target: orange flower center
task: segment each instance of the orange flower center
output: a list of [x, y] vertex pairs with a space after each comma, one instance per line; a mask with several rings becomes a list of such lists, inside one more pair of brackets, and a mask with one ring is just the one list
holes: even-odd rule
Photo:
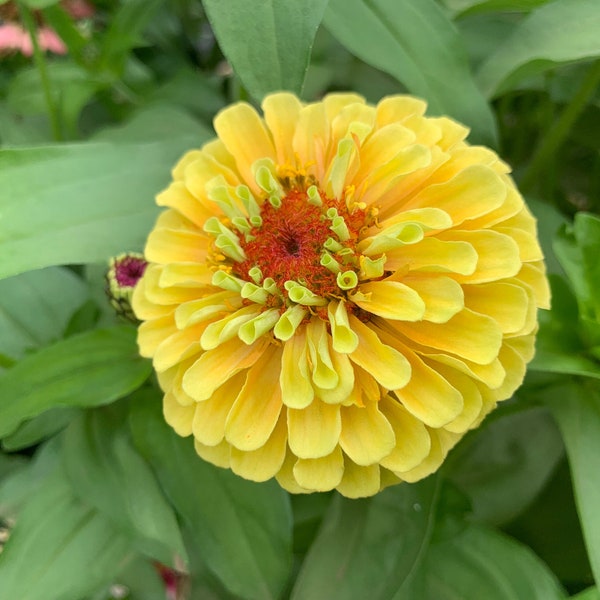
[[[262, 225], [252, 228], [248, 237], [240, 239], [240, 245], [246, 256], [246, 260], [234, 264], [232, 269], [234, 274], [245, 280], [250, 280], [249, 270], [258, 267], [265, 278], [272, 278], [282, 292], [286, 281], [295, 281], [322, 297], [339, 295], [340, 289], [336, 281], [336, 262], [340, 270], [353, 269], [352, 263], [356, 262], [355, 247], [360, 227], [364, 226], [365, 212], [357, 207], [350, 215], [344, 200], [331, 199], [319, 190], [320, 205], [311, 202], [305, 190], [292, 189], [281, 200], [281, 204], [277, 207], [268, 201], [264, 202], [261, 208]], [[342, 219], [346, 226], [347, 234], [338, 235], [332, 227], [335, 218]], [[323, 256], [331, 256], [331, 261], [323, 260]]]

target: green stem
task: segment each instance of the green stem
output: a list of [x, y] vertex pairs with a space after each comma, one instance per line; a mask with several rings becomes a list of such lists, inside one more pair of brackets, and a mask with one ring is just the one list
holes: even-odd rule
[[22, 21], [30, 36], [32, 43], [34, 60], [39, 73], [52, 131], [53, 137], [57, 142], [63, 139], [58, 110], [53, 98], [46, 60], [44, 54], [39, 45], [35, 20], [32, 11], [24, 4], [20, 2], [18, 4]]
[[589, 69], [579, 88], [558, 118], [554, 127], [550, 128], [539, 144], [533, 155], [531, 162], [520, 183], [521, 190], [525, 192], [530, 191], [541, 172], [566, 138], [570, 130], [596, 90], [600, 81], [600, 61], [596, 61]]

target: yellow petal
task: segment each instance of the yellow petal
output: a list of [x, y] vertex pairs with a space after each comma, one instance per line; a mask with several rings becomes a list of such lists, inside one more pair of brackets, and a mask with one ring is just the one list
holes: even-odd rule
[[293, 147], [294, 153], [298, 155], [298, 159], [302, 165], [314, 165], [314, 173], [317, 177], [317, 180], [321, 180], [325, 170], [325, 156], [328, 150], [329, 142], [329, 124], [323, 103], [315, 103], [304, 106], [300, 111], [298, 120], [298, 124], [293, 140]]
[[[516, 390], [522, 383], [525, 375], [526, 365], [523, 355], [512, 347], [507, 340], [500, 352], [499, 358], [506, 372], [506, 377], [501, 386], [493, 390], [495, 399], [499, 401], [504, 400], [511, 397]], [[533, 336], [530, 337], [533, 342]]]
[[361, 147], [360, 154], [360, 166], [353, 182], [356, 186], [361, 182], [371, 173], [382, 165], [387, 163], [391, 160], [404, 148], [414, 141], [415, 137], [410, 130], [398, 123], [394, 123], [385, 126], [372, 134]]
[[174, 180], [178, 181], [182, 180], [186, 168], [190, 164], [199, 158], [202, 154], [202, 150], [192, 150], [185, 153], [179, 160], [171, 172]]
[[364, 310], [387, 319], [406, 321], [417, 321], [422, 319], [426, 309], [425, 304], [415, 291], [400, 282], [386, 280], [360, 284], [357, 293], [350, 295], [350, 300]]
[[464, 296], [462, 287], [455, 281], [448, 277], [441, 276], [433, 277], [421, 276], [417, 277], [413, 276], [409, 276], [401, 278], [403, 283], [418, 293], [425, 304], [426, 309], [423, 318], [424, 320], [439, 323], [445, 323], [464, 308]]
[[394, 322], [393, 326], [408, 338], [422, 345], [445, 351], [479, 364], [488, 364], [497, 357], [502, 341], [502, 334], [499, 327], [492, 318], [476, 313], [468, 309], [464, 309], [445, 323], [440, 324], [423, 321], [417, 324], [406, 322]]
[[429, 455], [431, 444], [429, 432], [423, 423], [411, 414], [394, 398], [388, 395], [380, 401], [380, 409], [390, 424], [395, 434], [396, 444], [390, 453], [380, 461], [382, 466], [393, 471], [407, 471], [416, 467]]
[[524, 263], [516, 277], [522, 282], [531, 288], [535, 296], [538, 307], [545, 309], [550, 309], [550, 290], [546, 273], [545, 265], [543, 261], [537, 261], [532, 263]]
[[307, 489], [299, 485], [295, 478], [293, 471], [293, 468], [298, 460], [296, 456], [288, 449], [286, 457], [280, 470], [276, 476], [277, 481], [282, 488], [291, 493], [295, 494], [306, 493], [310, 493], [315, 490]]
[[260, 189], [256, 183], [251, 167], [258, 159], [265, 158], [276, 159], [275, 150], [267, 130], [258, 114], [249, 104], [239, 103], [229, 107], [218, 113], [214, 120], [214, 127], [220, 139], [224, 144], [228, 151], [235, 159], [238, 170], [248, 186], [255, 192], [259, 193]]
[[392, 427], [384, 415], [380, 412], [377, 403], [367, 403], [365, 407], [350, 406], [341, 408], [342, 428], [340, 436], [340, 446], [347, 456], [358, 465], [367, 466], [378, 462], [392, 451], [396, 444], [396, 439]]
[[143, 322], [138, 329], [137, 341], [140, 355], [147, 358], [152, 358], [158, 346], [169, 336], [177, 332], [174, 321], [174, 316], [171, 314], [152, 320]]
[[463, 275], [470, 275], [474, 273], [477, 267], [478, 255], [472, 245], [465, 241], [447, 241], [438, 239], [434, 237], [427, 237], [413, 245], [408, 245], [401, 248], [387, 253], [386, 269], [401, 270], [406, 268], [426, 272], [451, 272]]
[[198, 288], [180, 287], [162, 287], [160, 283], [163, 271], [166, 266], [150, 264], [147, 268], [144, 275], [144, 290], [147, 300], [155, 304], [168, 305], [180, 304], [198, 298], [200, 292]]
[[247, 451], [256, 450], [265, 444], [271, 435], [279, 417], [282, 408], [281, 393], [278, 382], [281, 362], [281, 349], [271, 346], [265, 350], [259, 360], [249, 369], [245, 383], [235, 401], [227, 418], [225, 430], [226, 439], [233, 446], [240, 450]]
[[355, 317], [351, 315], [350, 322], [353, 331], [359, 336], [359, 343], [357, 349], [350, 355], [350, 359], [374, 377], [380, 385], [387, 389], [398, 389], [404, 386], [410, 379], [410, 365], [404, 356], [396, 349], [383, 343], [375, 331]]
[[206, 234], [202, 233], [198, 233], [186, 230], [180, 230], [161, 228], [156, 228], [149, 234], [145, 250], [145, 256], [151, 262], [162, 264], [166, 264], [174, 262], [203, 262], [207, 259], [208, 241]]
[[167, 423], [175, 430], [177, 434], [183, 437], [191, 435], [192, 431], [192, 424], [194, 413], [194, 406], [184, 406], [180, 405], [171, 393], [166, 393], [163, 402], [163, 415]]
[[215, 211], [210, 209], [213, 208], [200, 203], [196, 197], [191, 194], [183, 181], [178, 181], [173, 183], [165, 190], [156, 196], [156, 202], [158, 206], [169, 207], [178, 211], [197, 226], [201, 228], [203, 224], [209, 217], [214, 215]]
[[181, 329], [202, 322], [209, 320], [214, 320], [219, 314], [232, 312], [242, 306], [242, 300], [238, 293], [230, 291], [219, 291], [201, 298], [181, 303], [177, 308], [175, 312], [175, 319], [177, 327]]
[[280, 470], [286, 455], [286, 450], [287, 430], [285, 417], [282, 413], [277, 424], [271, 435], [264, 445], [257, 449], [252, 451], [241, 451], [232, 446], [230, 458], [230, 468], [237, 474], [246, 479], [259, 482], [265, 481], [275, 476]]
[[444, 426], [444, 429], [456, 433], [463, 433], [473, 426], [481, 413], [483, 405], [483, 399], [480, 391], [473, 379], [446, 366], [438, 365], [437, 368], [442, 375], [450, 384], [461, 392], [463, 399], [463, 409], [460, 415], [455, 419]]
[[396, 95], [384, 98], [377, 104], [376, 111], [377, 109], [376, 123], [379, 128], [391, 123], [402, 122], [414, 115], [420, 116], [424, 115], [427, 107], [427, 103], [418, 98], [407, 95]]
[[338, 353], [334, 351], [331, 345], [331, 338], [328, 337], [329, 350], [333, 367], [338, 377], [337, 384], [332, 388], [324, 389], [315, 384], [313, 385], [316, 397], [324, 402], [332, 404], [343, 403], [347, 402], [353, 391], [355, 380], [354, 369], [347, 355]]
[[209, 199], [209, 184], [217, 180], [223, 185], [236, 186], [240, 184], [240, 180], [239, 175], [228, 168], [204, 151], [197, 159], [189, 164], [184, 171], [183, 183], [185, 184], [187, 190], [202, 208], [207, 218], [212, 215], [222, 214], [217, 204]]
[[202, 323], [177, 332], [164, 339], [157, 347], [153, 359], [153, 364], [154, 368], [157, 372], [161, 372], [175, 365], [182, 360], [195, 355], [201, 352], [201, 348], [199, 343], [199, 339], [206, 325]]
[[491, 168], [484, 165], [474, 165], [466, 168], [451, 179], [444, 183], [429, 185], [413, 197], [406, 200], [405, 206], [409, 209], [427, 207], [437, 207], [450, 215], [455, 226], [468, 219], [476, 218], [501, 206], [506, 196], [506, 187], [499, 175], [494, 172]]
[[284, 344], [283, 350], [280, 383], [283, 403], [290, 408], [302, 409], [308, 406], [314, 399], [314, 391], [310, 379], [309, 367], [307, 358], [306, 337], [305, 328], [300, 328], [293, 337]]
[[167, 305], [160, 305], [149, 301], [146, 295], [146, 284], [145, 279], [143, 276], [138, 282], [134, 289], [131, 303], [135, 314], [138, 319], [147, 321], [163, 317], [173, 313], [174, 307]]
[[287, 409], [288, 441], [291, 451], [300, 458], [320, 458], [333, 452], [338, 443], [341, 427], [340, 407], [336, 404], [329, 404], [316, 400], [304, 409]]
[[465, 304], [468, 308], [478, 313], [487, 315], [494, 319], [504, 334], [514, 333], [520, 331], [526, 323], [531, 302], [526, 290], [522, 287], [508, 283], [498, 282], [492, 282], [483, 284], [464, 286]]
[[449, 366], [461, 372], [491, 388], [496, 388], [500, 386], [506, 375], [505, 371], [500, 362], [497, 358], [487, 364], [481, 365], [465, 359], [460, 359], [454, 356], [447, 354], [439, 354], [433, 351], [426, 351], [420, 350], [419, 353], [429, 360]]
[[492, 230], [468, 231], [449, 230], [439, 234], [440, 239], [448, 241], [459, 241], [466, 242], [472, 246], [478, 255], [477, 267], [473, 273], [468, 275], [458, 275], [457, 280], [462, 283], [483, 283], [513, 276], [518, 273], [522, 265], [518, 245], [512, 238]]
[[367, 102], [364, 97], [354, 93], [341, 92], [339, 93], [328, 93], [323, 99], [323, 105], [325, 109], [328, 120], [331, 121], [342, 112], [345, 107], [355, 104], [363, 105]]
[[210, 398], [204, 401], [195, 403], [195, 411], [192, 426], [192, 432], [196, 440], [205, 446], [215, 446], [224, 440], [226, 419], [246, 379], [245, 373], [238, 373], [216, 390]]
[[455, 388], [436, 370], [430, 367], [414, 353], [405, 348], [405, 354], [411, 365], [412, 374], [409, 383], [399, 390], [395, 390], [395, 394], [409, 412], [426, 424], [432, 427], [442, 427], [456, 418], [463, 411], [463, 398], [461, 392]]
[[265, 121], [272, 135], [277, 155], [277, 162], [282, 165], [290, 164], [294, 165], [294, 154], [292, 146], [292, 141], [302, 105], [294, 94], [283, 92], [282, 93], [272, 94], [266, 97], [263, 101], [262, 105]]
[[183, 379], [183, 387], [186, 392], [197, 401], [205, 400], [211, 397], [215, 390], [237, 373], [254, 365], [263, 353], [268, 343], [266, 339], [261, 339], [251, 346], [247, 345], [235, 338], [212, 350], [206, 351], [188, 370]]
[[405, 481], [410, 483], [418, 481], [429, 475], [438, 469], [442, 463], [446, 455], [442, 448], [437, 430], [429, 430], [431, 443], [430, 451], [427, 457], [417, 466], [407, 471], [398, 471], [394, 473]]
[[293, 476], [301, 487], [316, 491], [324, 492], [334, 489], [341, 481], [344, 471], [344, 460], [342, 452], [338, 446], [332, 453], [324, 457], [313, 459], [298, 459], [293, 468]]
[[331, 335], [333, 342], [333, 347], [334, 351], [346, 354], [353, 352], [356, 348], [358, 344], [358, 338], [355, 332], [353, 332], [350, 326], [346, 309], [345, 301], [337, 302], [330, 302], [328, 306], [328, 316], [331, 329]]
[[[398, 194], [396, 190], [403, 188], [406, 180], [410, 180], [410, 175], [432, 165], [433, 157], [431, 149], [421, 144], [414, 143], [399, 150], [394, 158], [374, 169], [360, 184], [361, 200], [368, 205], [374, 204], [378, 205], [383, 198], [385, 205], [386, 193], [391, 195], [396, 199]], [[382, 216], [387, 217], [391, 214], [397, 214], [397, 210], [387, 210], [383, 209]], [[390, 193], [391, 189], [395, 191]]]
[[204, 263], [172, 263], [162, 266], [158, 282], [160, 288], [176, 287], [189, 288], [204, 289], [209, 286], [212, 287], [211, 282], [214, 271]]
[[381, 489], [380, 472], [380, 465], [360, 466], [355, 464], [347, 457], [345, 457], [344, 466], [344, 474], [342, 480], [336, 489], [343, 495], [349, 498], [358, 498], [371, 496], [377, 493]]
[[332, 362], [329, 350], [328, 335], [325, 324], [321, 319], [313, 318], [308, 324], [306, 328], [307, 340], [307, 346], [312, 367], [312, 380], [314, 385], [322, 389], [334, 389], [337, 385], [339, 381], [339, 377]]
[[213, 446], [206, 446], [195, 440], [194, 443], [194, 447], [198, 455], [205, 460], [221, 468], [229, 468], [230, 464], [230, 445], [225, 441], [224, 441], [217, 445]]

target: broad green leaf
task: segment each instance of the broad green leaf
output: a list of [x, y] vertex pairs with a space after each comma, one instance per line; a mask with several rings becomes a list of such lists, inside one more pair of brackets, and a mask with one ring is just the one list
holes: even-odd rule
[[505, 535], [480, 526], [470, 526], [458, 535], [431, 546], [423, 568], [427, 582], [427, 593], [424, 600], [443, 600], [472, 599], [499, 600], [558, 600], [567, 598], [551, 571], [531, 550]]
[[31, 460], [15, 469], [0, 481], [0, 516], [15, 518], [26, 503], [42, 488], [49, 476], [56, 472], [59, 468], [60, 462], [60, 435], [56, 437], [39, 447]]
[[111, 582], [131, 554], [129, 540], [120, 534], [104, 516], [77, 500], [61, 472], [57, 472], [43, 482], [43, 486], [30, 497], [19, 514], [18, 520], [0, 557], [0, 600], [79, 600]]
[[57, 267], [26, 273], [0, 281], [0, 352], [16, 360], [25, 354], [61, 337], [73, 313], [86, 301], [88, 293], [86, 284], [70, 270]]
[[549, 2], [551, 0], [442, 0], [445, 5], [456, 15], [462, 16], [487, 12], [500, 11], [509, 11], [513, 12], [520, 11], [526, 12]]
[[583, 591], [572, 597], [572, 600], [600, 600], [600, 590], [595, 586], [587, 589]]
[[17, 428], [15, 432], [2, 440], [2, 447], [8, 451], [14, 451], [19, 450], [33, 446], [54, 435], [66, 427], [76, 415], [80, 414], [80, 409], [65, 407], [54, 407], [25, 422]]
[[477, 75], [481, 88], [488, 97], [493, 97], [512, 87], [523, 78], [536, 74], [568, 62], [591, 59], [600, 55], [600, 4], [595, 0], [556, 0], [538, 8], [529, 15], [515, 28], [513, 32], [479, 68]]
[[120, 326], [108, 329], [95, 330], [72, 337], [47, 347], [27, 357], [0, 376], [0, 438], [14, 431], [20, 423], [56, 406], [80, 406], [89, 407], [109, 403], [137, 389], [150, 374], [151, 364], [138, 356], [134, 327]]
[[315, 35], [323, 16], [328, 0], [262, 0], [258, 3], [245, 0], [203, 0], [203, 4], [220, 47], [248, 91], [255, 99], [260, 100], [266, 93], [282, 90], [289, 90], [297, 94], [301, 93]]
[[200, 146], [207, 136], [206, 129], [187, 118], [185, 131], [177, 130], [155, 142], [135, 143], [97, 143], [0, 150], [0, 212], [3, 218], [0, 233], [0, 278], [51, 265], [106, 261], [111, 256], [127, 250], [140, 250], [157, 213], [153, 198], [168, 183], [170, 169], [186, 149]]
[[475, 84], [459, 34], [440, 6], [433, 0], [330, 0], [324, 22], [328, 30], [352, 53], [369, 64], [390, 74], [404, 84], [410, 92], [427, 100], [431, 114], [446, 114], [470, 126], [473, 132], [471, 139], [494, 146], [496, 138], [495, 122], [490, 108]]
[[368, 598], [372, 600], [388, 600], [405, 584], [417, 569], [423, 553], [431, 538], [440, 484], [439, 477], [430, 477], [422, 482], [395, 486], [385, 490], [373, 498], [361, 500], [351, 500], [335, 496], [322, 523], [320, 531], [305, 560], [292, 593], [292, 600], [312, 600], [316, 598], [347, 600]]
[[132, 539], [133, 545], [144, 554], [166, 565], [175, 566], [175, 557], [185, 558], [185, 551], [174, 513], [162, 493], [152, 471], [130, 442], [128, 431], [123, 425], [122, 412], [106, 409], [88, 411], [70, 425], [64, 435], [63, 460], [67, 474], [78, 496], [88, 504], [96, 508], [120, 530]]
[[182, 439], [165, 424], [156, 401], [152, 403], [146, 400], [133, 407], [131, 421], [135, 442], [153, 467], [164, 490], [184, 522], [194, 535], [193, 541], [198, 545], [189, 554], [197, 553], [208, 567], [229, 591], [247, 600], [274, 599], [279, 597], [287, 580], [291, 563], [291, 513], [288, 496], [275, 482], [258, 484], [241, 479], [231, 472], [206, 463], [197, 456], [189, 439]]
[[562, 433], [570, 465], [576, 501], [591, 566], [596, 581], [600, 581], [600, 514], [597, 509], [600, 504], [600, 395], [596, 385], [572, 382], [564, 385], [551, 387], [546, 392], [546, 401], [551, 409]]
[[158, 572], [156, 566], [149, 561], [140, 557], [129, 563], [123, 571], [118, 575], [117, 582], [127, 588], [128, 592], [127, 600], [165, 600], [165, 584]]
[[460, 445], [449, 459], [453, 466], [449, 475], [452, 480], [471, 500], [474, 521], [501, 526], [513, 519], [531, 503], [547, 483], [563, 455], [563, 448], [559, 431], [546, 409], [535, 408], [507, 415], [492, 422], [471, 436], [471, 443]]

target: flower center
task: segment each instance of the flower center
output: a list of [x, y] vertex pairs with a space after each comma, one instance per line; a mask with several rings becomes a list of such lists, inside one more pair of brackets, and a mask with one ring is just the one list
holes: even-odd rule
[[256, 182], [265, 194], [261, 202], [257, 200], [246, 186], [229, 187], [223, 178], [216, 178], [207, 185], [208, 197], [220, 206], [226, 218], [211, 217], [204, 223], [204, 230], [215, 238], [207, 260], [216, 268], [211, 282], [218, 287], [240, 293], [245, 302], [261, 304], [269, 315], [269, 309], [287, 310], [303, 308], [297, 315], [309, 312], [323, 316], [330, 301], [349, 300], [360, 280], [377, 278], [383, 275], [384, 256], [375, 260], [358, 252], [359, 234], [375, 221], [374, 213], [352, 199], [353, 191], [348, 189], [338, 198], [332, 198], [305, 177], [280, 177], [276, 166], [269, 160], [260, 160], [253, 166]]
[[[326, 217], [326, 207], [330, 208], [340, 205], [336, 201], [328, 199], [319, 193], [323, 205], [319, 206], [309, 203], [306, 191], [300, 190], [291, 190], [281, 200], [281, 206], [275, 207], [268, 201], [263, 204], [261, 212], [262, 225], [252, 228], [248, 236], [240, 241], [240, 245], [247, 259], [233, 265], [232, 272], [244, 280], [252, 279], [248, 274], [252, 268], [259, 268], [264, 278], [272, 278], [279, 289], [283, 290], [287, 281], [294, 281], [306, 287], [314, 293], [324, 297], [340, 293], [336, 281], [336, 275], [321, 262], [326, 253], [324, 246], [328, 239], [334, 235], [331, 229], [331, 220]], [[345, 242], [345, 247], [353, 250], [356, 233], [352, 231], [353, 235]]]

